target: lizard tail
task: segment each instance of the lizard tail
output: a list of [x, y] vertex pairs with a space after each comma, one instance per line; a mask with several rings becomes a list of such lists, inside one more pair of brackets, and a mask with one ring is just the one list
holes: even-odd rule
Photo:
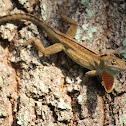
[[36, 25], [40, 27], [41, 29], [42, 27], [45, 31], [47, 26], [48, 26], [46, 22], [41, 20], [37, 17], [34, 16], [30, 14], [14, 14], [12, 15], [8, 15], [1, 17], [0, 18], [0, 24], [6, 23], [11, 21], [22, 20], [22, 19], [31, 21], [32, 22]]

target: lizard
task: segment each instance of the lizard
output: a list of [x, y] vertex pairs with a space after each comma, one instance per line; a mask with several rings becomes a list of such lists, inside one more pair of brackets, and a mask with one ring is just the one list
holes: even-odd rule
[[115, 50], [107, 51], [110, 53], [101, 54], [80, 43], [74, 39], [75, 34], [76, 34], [78, 23], [76, 22], [72, 19], [68, 17], [63, 14], [61, 14], [61, 18], [68, 23], [71, 24], [66, 33], [64, 34], [48, 25], [45, 21], [41, 20], [33, 15], [29, 14], [23, 14], [19, 13], [19, 14], [8, 15], [6, 16], [0, 17], [0, 25], [7, 22], [18, 20], [28, 20], [32, 22], [46, 32], [48, 36], [55, 44], [52, 45], [46, 48], [42, 45], [42, 43], [33, 39], [31, 39], [27, 40], [24, 44], [28, 44], [33, 43], [40, 52], [42, 52], [42, 54], [47, 55], [58, 53], [58, 52], [63, 51], [74, 61], [78, 64], [85, 68], [89, 69], [91, 71], [86, 72], [83, 80], [83, 84], [85, 84], [88, 82], [88, 78], [94, 76], [101, 75], [103, 80], [104, 87], [107, 93], [111, 93], [114, 87], [115, 83], [115, 78], [118, 73], [126, 70], [125, 60], [119, 58], [114, 55], [114, 53], [118, 53], [119, 52]]

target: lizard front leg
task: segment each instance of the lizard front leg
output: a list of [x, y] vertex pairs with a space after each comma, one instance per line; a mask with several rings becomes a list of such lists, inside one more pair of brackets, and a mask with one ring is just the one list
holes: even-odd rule
[[80, 114], [81, 118], [85, 117], [83, 114], [85, 110], [85, 106], [87, 105], [85, 105], [88, 99], [86, 99], [85, 95], [87, 92], [86, 93], [83, 85], [87, 85], [85, 84], [87, 83], [89, 78], [95, 76], [99, 75], [97, 74], [99, 73], [95, 70], [90, 71], [86, 72], [82, 83], [83, 84], [80, 90], [80, 94], [77, 98], [78, 102], [81, 106], [81, 116]]
[[97, 71], [96, 70], [93, 70], [86, 72], [84, 78], [83, 79], [83, 83], [82, 87], [80, 91], [80, 95], [83, 95], [85, 90], [83, 89], [83, 85], [87, 85], [85, 84], [87, 83], [89, 78], [95, 76], [99, 75]]
[[33, 39], [30, 39], [28, 40], [22, 44], [25, 45], [33, 43], [38, 50], [43, 54], [48, 55], [57, 53], [63, 50], [64, 48], [64, 47], [61, 43], [57, 43], [50, 46], [46, 48], [43, 48], [45, 47], [41, 44], [42, 43]]
[[119, 49], [112, 50], [114, 49], [107, 49], [103, 55], [106, 54], [116, 54], [120, 53], [121, 49], [117, 48]]

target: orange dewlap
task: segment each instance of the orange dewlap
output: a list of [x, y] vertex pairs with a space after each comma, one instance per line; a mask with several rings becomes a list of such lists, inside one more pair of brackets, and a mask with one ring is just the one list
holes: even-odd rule
[[102, 76], [104, 87], [107, 93], [113, 92], [112, 91], [114, 87], [114, 77], [110, 75], [107, 73], [102, 73]]

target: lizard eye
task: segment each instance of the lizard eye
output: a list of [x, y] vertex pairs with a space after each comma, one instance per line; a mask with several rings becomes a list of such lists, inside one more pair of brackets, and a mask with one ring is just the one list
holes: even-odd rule
[[115, 59], [114, 58], [111, 62], [112, 65], [116, 65], [117, 63]]

